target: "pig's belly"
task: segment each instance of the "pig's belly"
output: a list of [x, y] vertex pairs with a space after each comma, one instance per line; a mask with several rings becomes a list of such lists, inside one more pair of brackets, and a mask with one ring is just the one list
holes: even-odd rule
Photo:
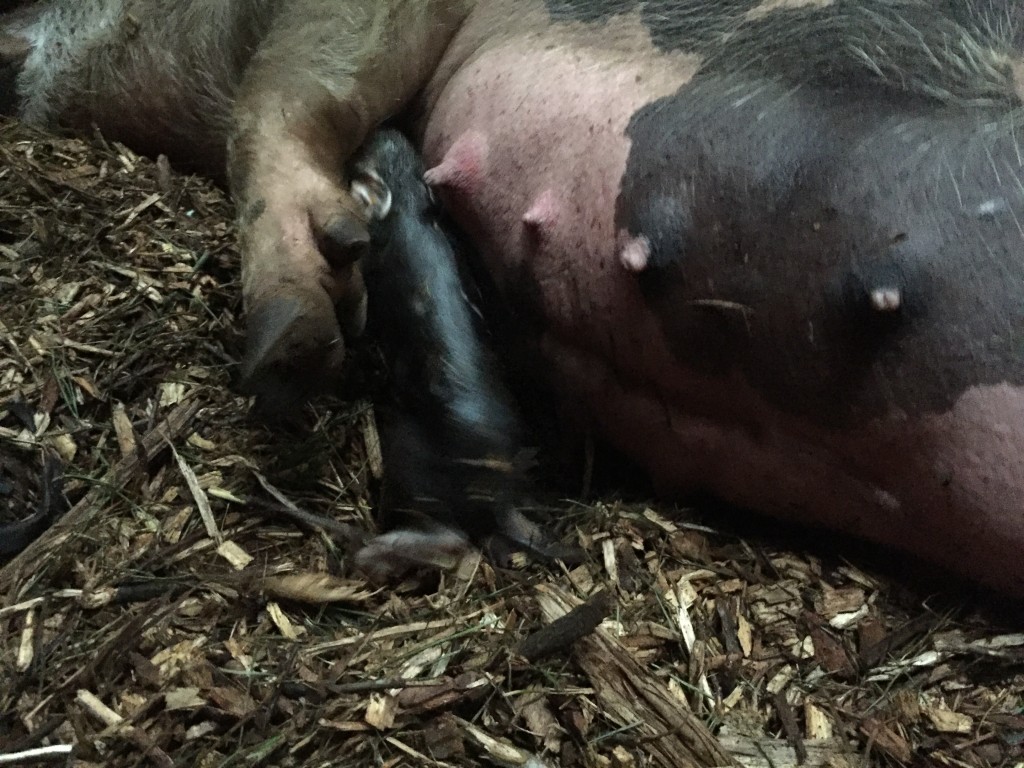
[[621, 257], [622, 238], [615, 225], [616, 200], [630, 147], [625, 130], [631, 114], [640, 106], [678, 89], [693, 73], [684, 60], [606, 64], [600, 53], [529, 46], [521, 42], [488, 51], [458, 71], [439, 97], [425, 125], [424, 152], [433, 169], [428, 175], [481, 251], [481, 257], [512, 308], [518, 313], [567, 408], [599, 435], [639, 461], [666, 494], [704, 490], [749, 509], [870, 539], [905, 550], [1017, 595], [1024, 595], [1024, 390], [1006, 384], [969, 388], [947, 412], [910, 416], [898, 411], [853, 427], [825, 427], [768, 403], [741, 374], [710, 375], [680, 359]]

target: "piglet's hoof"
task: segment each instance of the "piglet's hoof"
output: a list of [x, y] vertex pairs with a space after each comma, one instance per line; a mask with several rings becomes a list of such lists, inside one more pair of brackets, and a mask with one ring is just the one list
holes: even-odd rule
[[280, 292], [253, 305], [247, 315], [247, 350], [242, 366], [241, 392], [256, 396], [256, 412], [260, 417], [272, 420], [292, 418], [307, 400], [327, 391], [338, 382], [345, 353], [345, 346], [334, 307], [327, 295], [320, 291], [302, 292], [296, 290], [288, 293]]
[[395, 582], [411, 570], [417, 569], [440, 570], [453, 570], [472, 548], [470, 541], [463, 533], [450, 527], [438, 524], [429, 524], [422, 528], [414, 527], [399, 528], [372, 538], [357, 551], [354, 558], [354, 566], [369, 582], [379, 585]]
[[[395, 582], [411, 570], [454, 570], [468, 553], [475, 548], [469, 536], [459, 529], [427, 519], [419, 525], [399, 527], [360, 543], [354, 554], [354, 566], [371, 583], [382, 585]], [[549, 564], [559, 559], [571, 567], [582, 562], [586, 555], [580, 547], [557, 543], [545, 530], [517, 512], [509, 512], [500, 520], [500, 531], [486, 537], [479, 545], [487, 559], [499, 568], [515, 567], [521, 556]]]

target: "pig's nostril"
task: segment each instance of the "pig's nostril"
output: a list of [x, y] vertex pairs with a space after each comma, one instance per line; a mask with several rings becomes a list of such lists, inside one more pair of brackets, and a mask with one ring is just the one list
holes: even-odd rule
[[318, 248], [329, 265], [333, 268], [339, 268], [348, 266], [360, 260], [366, 253], [369, 247], [370, 239], [366, 227], [361, 223], [347, 216], [337, 216], [329, 222], [318, 235]]

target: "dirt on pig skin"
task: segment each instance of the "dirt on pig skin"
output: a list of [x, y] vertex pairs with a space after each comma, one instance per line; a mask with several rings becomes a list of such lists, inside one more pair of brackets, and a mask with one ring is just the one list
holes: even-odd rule
[[69, 3], [80, 55], [37, 34], [25, 68], [50, 78], [22, 77], [23, 115], [88, 129], [91, 124], [151, 152], [199, 146], [206, 172], [226, 176], [239, 207], [252, 376], [299, 376], [293, 361], [319, 373], [341, 365], [344, 335], [357, 333], [366, 314], [360, 259], [366, 247], [365, 225], [338, 171], [377, 123], [403, 112], [429, 165], [428, 178], [468, 236], [571, 420], [640, 461], [667, 495], [705, 490], [750, 509], [870, 539], [925, 558], [1008, 593], [1024, 596], [1024, 301], [1024, 202], [1017, 124], [1022, 109], [1021, 8], [1008, 0], [731, 0], [543, 0], [404, 3], [247, 0], [216, 12], [196, 3], [139, 2], [129, 15], [118, 0]]

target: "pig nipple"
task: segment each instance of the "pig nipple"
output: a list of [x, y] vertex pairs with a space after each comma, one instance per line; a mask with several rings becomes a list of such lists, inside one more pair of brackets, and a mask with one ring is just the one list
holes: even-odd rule
[[424, 181], [430, 186], [464, 194], [471, 194], [479, 187], [486, 171], [488, 151], [488, 144], [484, 135], [476, 131], [468, 131], [455, 140], [440, 163], [424, 173]]
[[523, 215], [521, 221], [532, 234], [540, 238], [548, 238], [555, 227], [560, 216], [560, 206], [556, 193], [551, 189], [546, 189], [537, 196]]
[[902, 303], [902, 293], [897, 287], [884, 287], [872, 289], [869, 294], [869, 299], [871, 307], [875, 312], [882, 313], [889, 313], [898, 311]]

